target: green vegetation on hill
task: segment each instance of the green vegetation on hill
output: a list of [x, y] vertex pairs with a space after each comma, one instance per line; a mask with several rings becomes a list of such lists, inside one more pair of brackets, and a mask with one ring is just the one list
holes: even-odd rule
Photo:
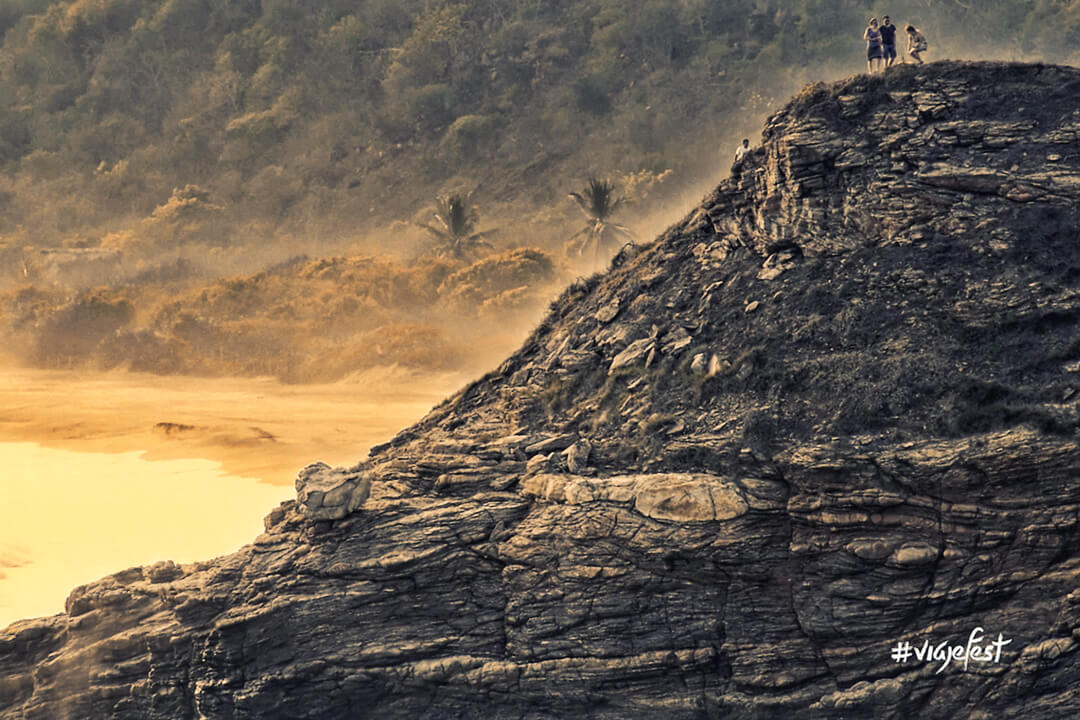
[[[216, 293], [222, 283], [253, 281], [266, 266], [300, 255], [365, 254], [423, 278], [432, 259], [406, 260], [433, 245], [418, 224], [431, 221], [432, 198], [473, 195], [486, 223], [500, 227], [491, 268], [532, 262], [517, 253], [538, 252], [549, 264], [581, 224], [567, 193], [595, 174], [610, 177], [633, 203], [618, 218], [632, 227], [687, 190], [725, 174], [737, 138], [753, 135], [765, 114], [806, 82], [860, 72], [864, 66], [860, 33], [867, 16], [883, 9], [865, 0], [559, 0], [549, 2], [405, 0], [4, 0], [0, 5], [0, 291], [0, 333], [22, 337], [45, 364], [66, 364], [87, 352], [101, 362], [191, 372], [198, 363], [149, 362], [137, 352], [178, 336], [156, 316], [174, 291]], [[901, 1], [888, 5], [894, 21], [920, 24], [932, 42], [928, 58], [1005, 56], [1067, 62], [1080, 56], [1080, 0]], [[450, 294], [501, 307], [500, 292], [517, 292], [516, 306], [546, 294], [529, 282], [508, 289]], [[97, 340], [84, 348], [52, 342], [88, 312]], [[236, 322], [224, 305], [200, 305], [188, 299], [194, 315], [220, 329]], [[309, 342], [303, 360], [269, 370], [288, 376], [311, 361]], [[399, 326], [401, 307], [379, 306], [389, 325]], [[214, 371], [263, 372], [225, 359]], [[246, 346], [222, 344], [218, 358], [241, 357]], [[456, 261], [452, 273], [487, 261], [479, 254]], [[308, 290], [307, 278], [290, 276], [292, 296]], [[219, 337], [254, 336], [235, 329]]]
[[[237, 0], [7, 0], [0, 9], [0, 163], [2, 167], [0, 233], [34, 244], [103, 235], [118, 216], [147, 217], [179, 187], [198, 183], [234, 222], [266, 221], [259, 231], [365, 227], [407, 217], [454, 180], [483, 183], [487, 200], [533, 211], [565, 204], [565, 190], [595, 172], [726, 171], [726, 141], [757, 127], [761, 116], [805, 81], [861, 69], [861, 24], [880, 5], [856, 0], [557, 0], [552, 2], [391, 0]], [[931, 56], [1033, 55], [1060, 62], [1075, 56], [1080, 29], [1080, 3], [1057, 0], [969, 2], [891, 2], [893, 18], [916, 20], [932, 39]]]

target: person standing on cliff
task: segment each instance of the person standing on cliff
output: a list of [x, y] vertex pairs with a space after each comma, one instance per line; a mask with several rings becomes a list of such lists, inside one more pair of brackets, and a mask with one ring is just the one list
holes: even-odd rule
[[879, 73], [882, 69], [883, 52], [882, 47], [882, 35], [878, 27], [878, 22], [876, 18], [870, 18], [868, 26], [864, 32], [863, 38], [867, 43], [867, 58], [868, 74], [874, 74], [874, 61], [877, 60], [877, 66]]
[[740, 167], [745, 157], [750, 152], [750, 139], [744, 138], [741, 145], [737, 149], [734, 156], [734, 165]]
[[908, 54], [916, 60], [920, 64], [925, 63], [921, 57], [921, 53], [927, 50], [928, 44], [925, 37], [920, 30], [911, 24], [907, 24], [905, 30], [908, 37]]
[[888, 15], [884, 15], [882, 21], [880, 31], [882, 40], [883, 56], [885, 68], [891, 67], [895, 62], [897, 57], [896, 44], [896, 35], [897, 27], [891, 23]]
[[750, 151], [750, 139], [744, 138], [741, 145], [737, 148], [731, 170], [733, 177], [739, 177], [741, 173], [743, 164]]

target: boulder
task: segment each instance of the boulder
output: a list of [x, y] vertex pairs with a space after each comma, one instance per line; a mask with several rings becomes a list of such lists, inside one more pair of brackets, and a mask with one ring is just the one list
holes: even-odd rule
[[305, 467], [299, 472], [295, 482], [298, 506], [301, 512], [311, 521], [326, 520], [339, 520], [362, 507], [370, 492], [371, 478], [364, 473], [346, 470], [342, 468], [332, 468], [324, 463], [316, 463]]

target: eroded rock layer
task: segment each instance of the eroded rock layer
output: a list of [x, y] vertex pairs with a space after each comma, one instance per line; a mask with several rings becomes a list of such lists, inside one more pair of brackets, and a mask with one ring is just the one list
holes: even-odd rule
[[[942, 63], [809, 88], [767, 123], [762, 146], [696, 210], [651, 245], [623, 250], [608, 273], [570, 288], [519, 352], [352, 469], [310, 465], [298, 478], [298, 498], [267, 516], [267, 532], [232, 556], [190, 566], [159, 565], [125, 571], [73, 591], [62, 616], [14, 624], [0, 635], [0, 718], [648, 718], [1079, 717], [1080, 713], [1080, 327], [1080, 71], [1050, 66]], [[896, 643], [966, 645], [977, 627], [984, 643], [1007, 640], [993, 660], [895, 661]]]

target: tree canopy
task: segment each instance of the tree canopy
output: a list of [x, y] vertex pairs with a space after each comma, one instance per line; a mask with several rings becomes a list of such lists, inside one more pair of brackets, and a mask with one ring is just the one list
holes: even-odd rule
[[[754, 133], [764, 113], [805, 83], [861, 70], [861, 28], [877, 5], [866, 0], [558, 0], [524, 3], [517, 0], [326, 0], [315, 4], [298, 0], [5, 0], [0, 12], [0, 236], [22, 226], [62, 232], [99, 227], [118, 212], [145, 217], [177, 188], [192, 184], [207, 188], [234, 217], [314, 222], [331, 217], [371, 224], [402, 217], [456, 177], [483, 178], [494, 199], [516, 209], [555, 205], [576, 179], [594, 172], [721, 172], [736, 138]], [[896, 0], [889, 7], [895, 22], [913, 21], [926, 31], [932, 46], [927, 58], [991, 56], [1069, 62], [1080, 55], [1080, 0]]]

